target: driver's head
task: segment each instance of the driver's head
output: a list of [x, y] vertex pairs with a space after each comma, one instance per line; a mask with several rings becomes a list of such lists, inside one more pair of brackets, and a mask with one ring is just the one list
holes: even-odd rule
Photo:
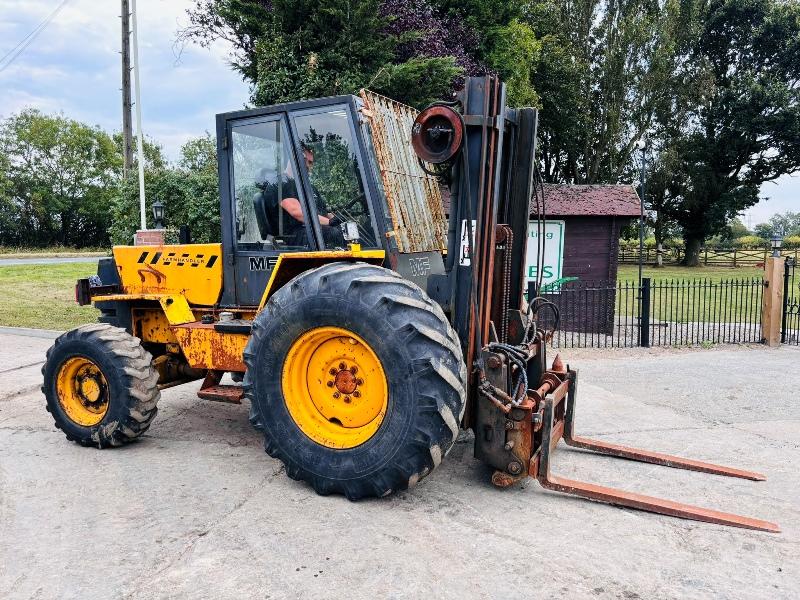
[[312, 170], [314, 162], [314, 153], [312, 149], [309, 145], [305, 143], [301, 143], [302, 152], [303, 154], [307, 170], [309, 172]]

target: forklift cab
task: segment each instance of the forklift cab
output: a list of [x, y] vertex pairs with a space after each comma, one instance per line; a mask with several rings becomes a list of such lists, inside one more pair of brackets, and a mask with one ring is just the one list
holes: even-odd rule
[[354, 223], [358, 233], [358, 241], [364, 249], [384, 249], [384, 237], [379, 232], [386, 229], [385, 215], [368, 156], [365, 143], [366, 131], [358, 125], [362, 99], [354, 96], [340, 96], [217, 115], [217, 143], [221, 205], [223, 254], [229, 267], [224, 270], [223, 306], [257, 306], [279, 255], [283, 253], [344, 249], [346, 245], [341, 224]]

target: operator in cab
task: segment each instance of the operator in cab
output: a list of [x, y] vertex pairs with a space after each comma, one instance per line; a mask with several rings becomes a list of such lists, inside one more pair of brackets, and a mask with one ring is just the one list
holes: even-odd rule
[[[308, 247], [308, 243], [302, 206], [297, 189], [296, 177], [292, 169], [292, 163], [288, 162], [286, 169], [278, 180], [264, 181], [262, 187], [269, 220], [279, 225], [275, 228], [280, 230], [280, 236], [288, 246]], [[312, 197], [308, 205], [316, 212], [325, 243], [327, 247], [343, 247], [345, 243], [340, 227], [342, 221], [329, 210], [324, 199], [313, 184], [311, 184]], [[305, 143], [300, 143], [307, 172], [311, 175], [315, 158], [313, 149]]]

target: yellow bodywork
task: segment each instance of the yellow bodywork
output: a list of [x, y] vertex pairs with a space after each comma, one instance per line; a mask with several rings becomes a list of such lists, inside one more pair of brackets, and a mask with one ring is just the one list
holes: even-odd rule
[[350, 250], [291, 253], [287, 253], [279, 255], [277, 262], [268, 282], [258, 308], [259, 310], [263, 308], [271, 295], [294, 277], [310, 269], [319, 267], [332, 262], [356, 260], [378, 265], [382, 264], [385, 258], [385, 252], [381, 250], [362, 250], [360, 245], [351, 245]]
[[143, 246], [114, 246], [113, 253], [125, 295], [170, 296], [174, 297], [183, 296], [185, 306], [214, 306], [219, 300], [223, 284], [222, 244], [193, 244], [187, 245]]
[[388, 402], [388, 384], [382, 364], [372, 348], [360, 337], [346, 329], [334, 327], [320, 327], [307, 332], [295, 341], [288, 352], [282, 371], [282, 394], [291, 417], [304, 434], [321, 445], [340, 449], [353, 448], [369, 440], [378, 430], [386, 413]]
[[[221, 244], [192, 244], [153, 246], [116, 246], [113, 252], [121, 283], [120, 293], [94, 297], [95, 301], [117, 301], [121, 302], [156, 301], [161, 307], [144, 308], [134, 307], [132, 311], [133, 332], [144, 341], [172, 346], [177, 343], [192, 368], [225, 371], [244, 371], [243, 352], [249, 336], [241, 333], [227, 333], [216, 331], [213, 325], [200, 323], [201, 316], [218, 312], [223, 285], [223, 260]], [[262, 309], [271, 295], [299, 273], [333, 262], [357, 260], [377, 264], [383, 264], [385, 253], [381, 250], [363, 250], [356, 244], [345, 250], [285, 253], [279, 255], [256, 312]], [[253, 307], [224, 307], [244, 319], [252, 319], [255, 315]]]

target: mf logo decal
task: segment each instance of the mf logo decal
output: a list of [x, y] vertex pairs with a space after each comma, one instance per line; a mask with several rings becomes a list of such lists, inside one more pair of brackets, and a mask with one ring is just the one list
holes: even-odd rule
[[256, 257], [249, 257], [249, 266], [251, 271], [264, 271], [273, 269], [277, 262], [277, 258], [273, 257], [270, 258], [262, 256]]
[[409, 258], [410, 275], [413, 277], [424, 277], [430, 274], [431, 270], [430, 258], [426, 256], [419, 258]]
[[160, 252], [153, 252], [151, 256], [150, 251], [143, 251], [137, 262], [141, 264], [170, 266], [173, 265], [180, 267], [187, 265], [191, 267], [197, 267], [204, 266], [211, 269], [218, 259], [218, 255], [212, 255], [207, 257], [203, 254], [180, 253], [172, 252], [166, 253]]

